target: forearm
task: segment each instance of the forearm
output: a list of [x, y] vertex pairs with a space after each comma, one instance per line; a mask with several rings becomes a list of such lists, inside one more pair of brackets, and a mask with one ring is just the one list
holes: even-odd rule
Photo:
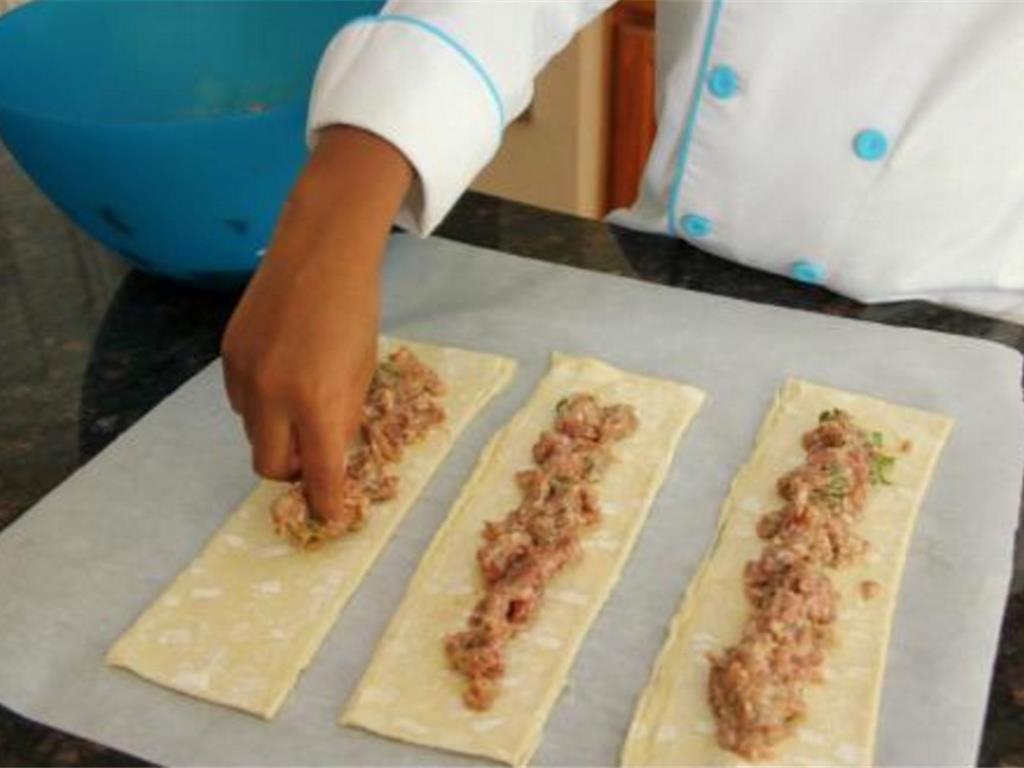
[[[270, 258], [282, 258], [302, 262], [309, 260], [331, 263], [347, 272], [376, 269], [383, 252], [383, 247], [395, 216], [413, 181], [412, 168], [402, 153], [385, 140], [360, 129], [347, 126], [332, 126], [320, 132], [318, 142], [285, 207]], [[291, 247], [281, 247], [287, 239]]]

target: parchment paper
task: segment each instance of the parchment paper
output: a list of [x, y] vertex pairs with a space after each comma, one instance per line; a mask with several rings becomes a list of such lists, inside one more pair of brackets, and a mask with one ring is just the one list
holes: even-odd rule
[[489, 435], [507, 420], [533, 389], [553, 350], [598, 356], [632, 371], [685, 380], [710, 394], [687, 435], [622, 580], [586, 640], [567, 688], [548, 723], [536, 764], [614, 764], [634, 706], [682, 593], [711, 540], [718, 510], [734, 472], [749, 455], [757, 427], [787, 374], [947, 414], [957, 421], [917, 524], [899, 604], [885, 684], [877, 759], [881, 764], [952, 765], [975, 761], [999, 626], [1008, 584], [1024, 462], [1024, 426], [1018, 353], [991, 343], [772, 308], [538, 263], [443, 241], [395, 238], [385, 273], [387, 333], [514, 356], [522, 363], [514, 384], [468, 429], [347, 608], [275, 721], [269, 723], [174, 693], [102, 664], [106, 648], [193, 556], [254, 483], [242, 431], [225, 403], [217, 364], [200, 373], [0, 536], [0, 701], [26, 715], [158, 762], [180, 764], [467, 764], [464, 758], [391, 742], [334, 724], [419, 559]]

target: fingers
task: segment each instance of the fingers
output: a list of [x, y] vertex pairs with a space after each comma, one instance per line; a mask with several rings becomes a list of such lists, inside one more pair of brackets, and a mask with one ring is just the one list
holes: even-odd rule
[[354, 437], [359, 423], [359, 407], [334, 407], [309, 413], [298, 422], [298, 438], [303, 484], [313, 512], [326, 520], [339, 520], [345, 514], [343, 502], [345, 481], [345, 468], [347, 448]]
[[286, 409], [280, 405], [281, 401], [274, 393], [265, 376], [246, 376], [247, 367], [238, 360], [246, 360], [245, 345], [238, 346], [234, 338], [233, 325], [230, 323], [222, 344], [222, 366], [225, 389], [232, 410], [241, 416], [251, 447], [252, 463], [255, 473], [272, 480], [289, 481], [297, 479], [300, 469], [296, 435]]
[[295, 434], [290, 420], [285, 412], [267, 405], [256, 403], [250, 405], [244, 413], [245, 428], [251, 444], [253, 468], [261, 477], [282, 481], [288, 481], [296, 479], [300, 471], [300, 465]]

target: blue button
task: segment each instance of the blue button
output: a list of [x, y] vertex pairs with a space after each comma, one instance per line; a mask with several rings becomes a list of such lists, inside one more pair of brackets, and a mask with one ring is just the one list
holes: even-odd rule
[[708, 88], [713, 95], [721, 99], [728, 99], [734, 96], [737, 92], [739, 88], [739, 77], [735, 70], [726, 65], [719, 65], [711, 69], [707, 77]]
[[710, 220], [703, 216], [692, 214], [687, 214], [682, 217], [681, 223], [684, 232], [691, 237], [700, 238], [710, 235], [713, 230], [713, 226]]
[[800, 260], [791, 264], [790, 269], [790, 274], [792, 278], [798, 281], [810, 284], [821, 284], [825, 280], [826, 270], [824, 265], [812, 261]]
[[857, 133], [853, 143], [855, 154], [861, 159], [867, 161], [876, 161], [884, 157], [888, 149], [888, 140], [882, 132], [875, 129], [866, 129]]

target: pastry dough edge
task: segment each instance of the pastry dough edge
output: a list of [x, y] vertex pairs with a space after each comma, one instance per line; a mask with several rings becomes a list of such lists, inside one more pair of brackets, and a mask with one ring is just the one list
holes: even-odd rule
[[914, 495], [911, 519], [905, 527], [899, 549], [903, 554], [899, 561], [894, 577], [893, 597], [888, 603], [881, 634], [886, 640], [881, 646], [877, 656], [878, 673], [874, 682], [870, 704], [871, 709], [875, 714], [868, 732], [865, 736], [862, 767], [868, 768], [874, 764], [874, 756], [877, 739], [878, 721], [879, 716], [889, 649], [892, 644], [892, 633], [896, 611], [903, 585], [903, 578], [909, 558], [910, 546], [920, 513], [929, 489], [944, 446], [948, 440], [955, 420], [942, 414], [931, 414], [942, 419], [943, 429], [942, 434], [936, 436], [936, 448], [927, 466], [923, 481]]
[[[646, 742], [636, 732], [658, 718], [647, 714], [658, 704], [650, 699], [661, 688], [658, 684], [668, 672], [667, 668], [676, 651], [675, 646], [679, 636], [692, 618], [694, 596], [699, 593], [711, 562], [720, 548], [722, 535], [734, 509], [736, 490], [753, 470], [767, 447], [766, 437], [781, 419], [787, 400], [796, 397], [804, 386], [828, 389], [833, 388], [794, 377], [787, 377], [775, 394], [770, 408], [755, 435], [753, 449], [749, 457], [735, 473], [720, 509], [713, 539], [696, 572], [685, 590], [654, 664], [648, 683], [641, 692], [621, 751], [620, 762], [622, 766], [643, 766], [641, 746]], [[944, 429], [936, 438], [936, 449], [928, 465], [924, 479], [914, 496], [912, 517], [904, 532], [900, 545], [903, 552], [908, 552], [914, 529], [943, 448], [955, 421], [946, 415], [917, 409], [882, 400], [871, 396], [850, 393], [889, 407], [910, 411], [942, 421]], [[878, 658], [880, 671], [874, 684], [870, 704], [876, 715], [871, 728], [865, 739], [864, 766], [872, 765], [877, 734], [877, 714], [880, 710], [885, 669], [899, 593], [908, 557], [903, 556], [896, 574], [894, 595], [888, 606], [883, 627], [887, 640], [882, 646]]]
[[457, 431], [451, 435], [451, 443], [442, 458], [432, 469], [423, 487], [391, 525], [361, 572], [357, 576], [351, 589], [340, 591], [324, 613], [332, 618], [294, 656], [300, 663], [282, 689], [267, 696], [263, 702], [252, 705], [231, 701], [224, 697], [210, 697], [146, 670], [123, 656], [121, 647], [143, 619], [151, 606], [158, 604], [186, 575], [191, 564], [198, 562], [220, 541], [220, 536], [229, 525], [236, 512], [270, 489], [286, 487], [286, 483], [261, 478], [254, 488], [237, 504], [208, 538], [201, 550], [179, 569], [176, 575], [159, 594], [142, 609], [128, 627], [121, 632], [103, 657], [106, 665], [126, 670], [152, 683], [204, 702], [228, 707], [269, 721], [274, 718], [332, 629], [336, 626], [341, 613], [392, 538], [398, 527], [419, 500], [430, 481], [454, 447], [458, 439], [488, 404], [511, 382], [519, 363], [513, 358], [492, 353], [381, 335], [379, 343], [448, 350], [490, 358], [494, 361], [495, 375], [490, 387], [480, 392], [476, 401]]
[[[478, 478], [484, 473], [491, 459], [505, 439], [511, 428], [524, 409], [520, 409], [508, 423], [492, 436], [478, 458], [470, 475], [441, 525], [435, 532], [428, 547], [420, 558], [416, 570], [411, 577], [406, 588], [406, 595], [410, 594], [409, 589], [416, 581], [424, 564], [443, 542], [444, 534], [455, 524], [460, 512], [476, 489]], [[372, 726], [362, 724], [355, 713], [351, 711], [368, 683], [366, 671], [374, 667], [378, 659], [385, 651], [397, 630], [398, 621], [406, 609], [406, 600], [404, 596], [402, 603], [389, 621], [384, 633], [376, 642], [373, 654], [362, 675], [337, 721], [339, 725], [356, 727], [369, 732], [401, 741], [405, 740]], [[458, 745], [437, 744], [431, 746], [467, 754], [472, 754], [459, 749]], [[497, 759], [513, 762], [501, 756]]]
[[[526, 765], [538, 747], [550, 712], [566, 685], [569, 672], [590, 629], [617, 584], [675, 457], [680, 440], [707, 398], [705, 392], [675, 380], [633, 373], [616, 367], [600, 359], [588, 356], [572, 356], [557, 351], [552, 353], [550, 365], [524, 404], [490, 440], [478, 459], [473, 470], [441, 526], [437, 530], [407, 586], [406, 597], [419, 575], [420, 568], [442, 544], [445, 532], [456, 524], [462, 510], [477, 490], [480, 478], [487, 470], [492, 458], [519, 422], [528, 418], [534, 398], [550, 374], [562, 363], [585, 363], [599, 366], [608, 373], [656, 383], [660, 386], [671, 385], [689, 402], [690, 407], [673, 432], [666, 451], [652, 477], [643, 499], [640, 522], [622, 548], [623, 555], [615, 577], [607, 582], [598, 598], [593, 601], [594, 609], [586, 621], [586, 628], [567, 649], [558, 671], [559, 686], [549, 686], [537, 708], [546, 715], [534, 721], [520, 750], [510, 753], [500, 750], [485, 751], [466, 748], [463, 744], [446, 742], [441, 737], [427, 743], [361, 722], [352, 709], [368, 681], [365, 672], [337, 721], [340, 725], [353, 727], [395, 740], [476, 757], [483, 756], [519, 768]], [[399, 619], [407, 607], [404, 599], [391, 619], [385, 632], [377, 642], [367, 670], [373, 667], [393, 636]]]
[[186, 575], [190, 566], [204, 557], [220, 540], [220, 536], [229, 525], [236, 512], [273, 486], [285, 487], [287, 483], [261, 479], [232, 509], [206, 541], [202, 549], [185, 564], [179, 568], [174, 578], [140, 611], [130, 625], [121, 632], [105, 654], [104, 661], [106, 665], [125, 670], [162, 687], [187, 695], [197, 700], [224, 706], [269, 720], [273, 718], [285, 696], [274, 702], [273, 697], [259, 705], [249, 706], [235, 702], [205, 698], [195, 691], [154, 674], [138, 666], [122, 655], [122, 647], [145, 617], [151, 606], [158, 604], [165, 596], [173, 592], [176, 586]]

